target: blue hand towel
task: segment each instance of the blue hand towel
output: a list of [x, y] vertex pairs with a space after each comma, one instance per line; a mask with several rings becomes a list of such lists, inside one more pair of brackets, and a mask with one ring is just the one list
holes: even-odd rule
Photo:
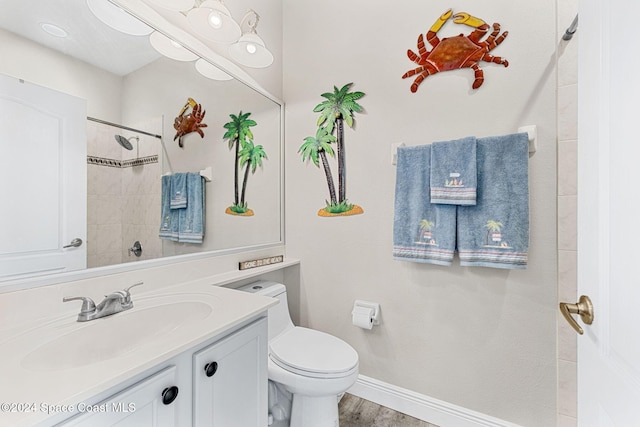
[[450, 265], [454, 256], [455, 244], [456, 206], [431, 204], [429, 199], [430, 163], [431, 149], [430, 145], [409, 147], [399, 147], [397, 154], [397, 160], [394, 225], [393, 236], [393, 257], [397, 260], [410, 261], [443, 265]]
[[431, 145], [431, 185], [430, 196], [431, 203], [459, 205], [466, 206], [476, 204], [476, 188], [477, 184], [476, 161], [476, 137], [467, 137], [459, 140], [435, 142]]
[[458, 209], [458, 249], [462, 266], [477, 266], [510, 269], [525, 269], [527, 264], [529, 240], [528, 164], [528, 137], [526, 133], [515, 134], [477, 139], [478, 196], [476, 206], [462, 207]]
[[179, 225], [178, 226], [178, 241], [189, 243], [202, 243], [204, 238], [205, 212], [205, 193], [204, 178], [198, 173], [186, 173], [186, 200], [187, 198], [186, 208], [178, 210]]
[[162, 176], [161, 181], [161, 217], [159, 235], [160, 238], [169, 240], [178, 241], [178, 228], [179, 222], [178, 211], [176, 211], [171, 209], [172, 181], [172, 176]]
[[172, 175], [171, 176], [171, 200], [170, 205], [171, 209], [182, 209], [187, 207], [187, 173], [177, 173]]

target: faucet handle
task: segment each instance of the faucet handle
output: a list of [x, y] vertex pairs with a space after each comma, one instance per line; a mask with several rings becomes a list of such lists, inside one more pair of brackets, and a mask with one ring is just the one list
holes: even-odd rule
[[142, 285], [145, 283], [141, 281], [142, 282], [139, 282], [135, 283], [122, 291], [118, 291], [123, 294], [123, 306], [124, 304], [128, 305], [132, 305], [130, 290], [132, 288], [136, 286]]
[[90, 313], [95, 311], [96, 307], [94, 302], [91, 298], [87, 297], [63, 297], [63, 302], [67, 302], [77, 300], [82, 300], [83, 302], [81, 309], [81, 313]]

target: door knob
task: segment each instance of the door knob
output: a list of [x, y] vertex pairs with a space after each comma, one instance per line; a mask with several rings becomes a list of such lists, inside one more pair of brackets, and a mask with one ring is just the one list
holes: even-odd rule
[[82, 239], [78, 238], [74, 238], [68, 245], [63, 246], [63, 248], [77, 247], [81, 246], [83, 242]]
[[583, 295], [579, 298], [579, 302], [575, 304], [566, 303], [562, 302], [559, 304], [560, 310], [565, 318], [577, 333], [578, 332], [581, 336], [584, 332], [582, 328], [571, 315], [574, 314], [578, 314], [581, 318], [582, 322], [590, 326], [593, 322], [594, 316], [593, 304], [588, 296]]

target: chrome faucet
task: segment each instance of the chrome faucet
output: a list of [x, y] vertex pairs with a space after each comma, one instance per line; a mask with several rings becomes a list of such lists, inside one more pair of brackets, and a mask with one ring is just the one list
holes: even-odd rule
[[64, 297], [63, 302], [78, 300], [82, 300], [83, 302], [77, 321], [82, 322], [88, 321], [104, 317], [133, 308], [133, 303], [131, 299], [130, 289], [143, 284], [143, 282], [138, 282], [121, 291], [117, 291], [105, 296], [104, 300], [100, 302], [97, 306], [91, 298], [87, 297]]

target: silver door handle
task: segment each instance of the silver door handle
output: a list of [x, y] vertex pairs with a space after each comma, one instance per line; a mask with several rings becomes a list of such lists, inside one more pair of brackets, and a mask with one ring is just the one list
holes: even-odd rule
[[63, 246], [63, 248], [78, 247], [82, 245], [83, 241], [83, 240], [79, 238], [75, 238], [67, 245]]

